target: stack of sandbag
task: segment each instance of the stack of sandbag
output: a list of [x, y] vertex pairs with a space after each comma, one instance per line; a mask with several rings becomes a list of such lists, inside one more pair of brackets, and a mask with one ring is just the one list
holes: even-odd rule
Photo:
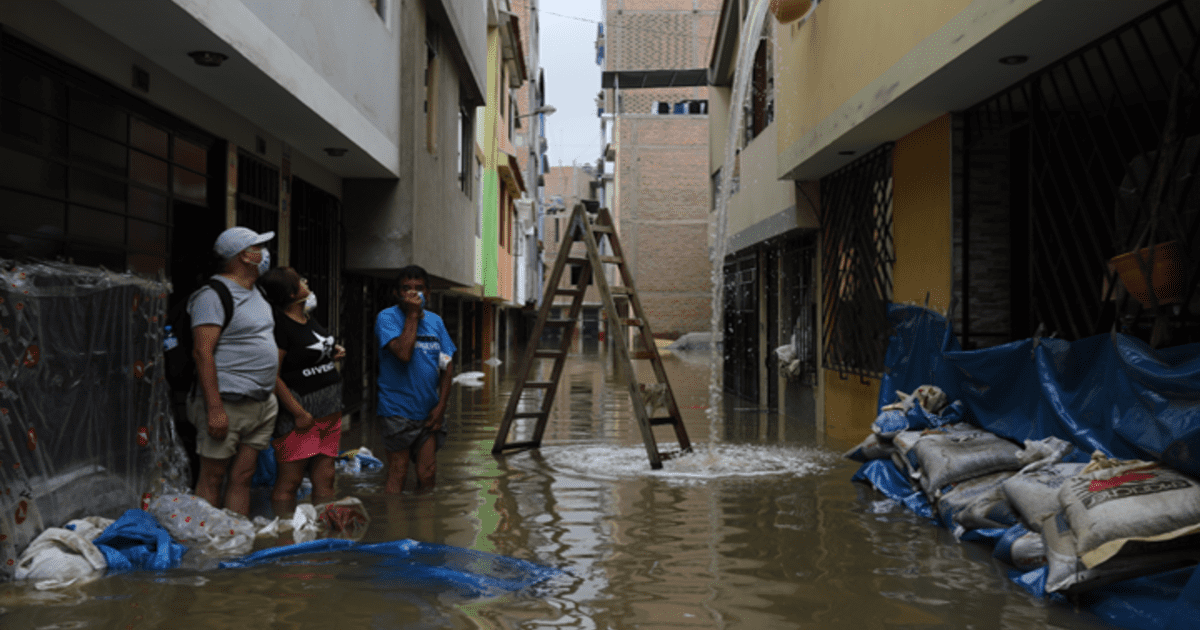
[[1041, 527], [1046, 540], [1048, 564], [1046, 591], [1077, 592], [1112, 582], [1200, 562], [1200, 482], [1182, 473], [1153, 462], [1112, 460], [1097, 451], [1087, 466], [1063, 482], [1057, 491], [1058, 511], [1043, 519]]

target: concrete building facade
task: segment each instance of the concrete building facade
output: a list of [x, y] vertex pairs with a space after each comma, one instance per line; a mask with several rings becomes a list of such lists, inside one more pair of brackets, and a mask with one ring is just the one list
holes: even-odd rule
[[270, 2], [263, 0], [174, 0], [105, 2], [17, 0], [0, 5], [4, 85], [0, 90], [5, 179], [0, 185], [0, 257], [65, 258], [80, 263], [168, 276], [174, 285], [173, 303], [185, 298], [212, 271], [210, 250], [217, 233], [234, 224], [278, 233], [270, 245], [274, 264], [294, 266], [310, 280], [320, 302], [317, 315], [346, 345], [347, 410], [370, 408], [374, 356], [373, 316], [390, 302], [388, 286], [395, 269], [415, 262], [430, 270], [437, 297], [449, 288], [475, 285], [475, 229], [478, 207], [473, 144], [475, 107], [485, 102], [487, 14], [470, 3], [444, 1]]
[[[1130, 298], [1109, 259], [1146, 243], [1173, 240], [1195, 260], [1197, 213], [1182, 182], [1195, 176], [1196, 161], [1155, 166], [1165, 146], [1195, 144], [1195, 122], [1176, 122], [1177, 139], [1164, 135], [1170, 113], [1195, 104], [1195, 92], [1186, 86], [1196, 70], [1196, 33], [1200, 4], [1187, 0], [1098, 3], [1070, 0], [925, 0], [895, 12], [869, 0], [821, 1], [807, 20], [773, 24], [776, 56], [776, 177], [810, 193], [817, 217], [818, 336], [816, 432], [844, 443], [857, 441], [875, 418], [888, 331], [886, 308], [888, 303], [917, 303], [952, 316], [959, 339], [968, 350], [1049, 333], [1072, 340], [1119, 329], [1159, 347], [1198, 339], [1195, 273], [1184, 284], [1177, 308], [1157, 313]], [[1175, 173], [1164, 186], [1177, 229], [1160, 229], [1148, 219], [1137, 199], [1148, 190], [1153, 169]]]

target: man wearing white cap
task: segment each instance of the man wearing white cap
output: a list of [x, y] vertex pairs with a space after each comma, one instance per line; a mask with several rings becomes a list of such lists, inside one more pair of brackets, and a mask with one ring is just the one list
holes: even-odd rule
[[[254, 284], [260, 274], [269, 268], [269, 252], [264, 245], [274, 237], [274, 232], [259, 234], [245, 227], [226, 229], [216, 240], [214, 251], [224, 262], [224, 271], [212, 277], [228, 288], [232, 298], [233, 314], [225, 328], [225, 310], [217, 290], [206, 285], [192, 295], [187, 306], [193, 326], [194, 351], [199, 387], [189, 401], [188, 416], [197, 429], [197, 451], [200, 456], [200, 471], [195, 493], [217, 508], [225, 507], [242, 514], [249, 513], [249, 493], [259, 451], [268, 447], [273, 431], [278, 406], [274, 393], [279, 355], [274, 338], [274, 320], [271, 308]], [[228, 473], [229, 479], [223, 501], [220, 490]]]

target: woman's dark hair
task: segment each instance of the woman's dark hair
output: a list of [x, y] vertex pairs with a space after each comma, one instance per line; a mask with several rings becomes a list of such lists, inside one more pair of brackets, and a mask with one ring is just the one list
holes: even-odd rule
[[292, 302], [294, 297], [300, 290], [301, 275], [291, 267], [277, 267], [260, 276], [257, 281], [258, 286], [262, 289], [268, 302], [279, 308], [284, 308]]

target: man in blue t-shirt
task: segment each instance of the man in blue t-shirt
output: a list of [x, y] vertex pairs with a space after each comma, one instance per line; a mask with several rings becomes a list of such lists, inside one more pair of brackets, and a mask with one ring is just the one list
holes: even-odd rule
[[399, 270], [394, 296], [398, 304], [382, 311], [377, 316], [375, 330], [379, 346], [378, 399], [376, 413], [382, 424], [384, 446], [388, 453], [388, 470], [385, 492], [393, 494], [403, 492], [410, 460], [416, 465], [418, 490], [435, 486], [436, 450], [443, 446], [447, 433], [444, 420], [453, 374], [451, 361], [456, 349], [441, 318], [436, 314], [424, 309], [428, 290], [428, 276], [424, 268], [414, 265]]

